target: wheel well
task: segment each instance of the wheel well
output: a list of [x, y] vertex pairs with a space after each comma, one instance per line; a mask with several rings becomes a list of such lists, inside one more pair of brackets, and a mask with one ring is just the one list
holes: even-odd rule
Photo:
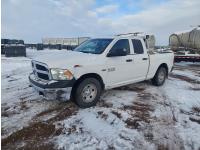
[[162, 63], [158, 68], [157, 71], [160, 67], [164, 67], [167, 71], [167, 77], [168, 75], [168, 67], [166, 63]]
[[79, 85], [84, 79], [89, 78], [93, 78], [97, 79], [100, 83], [103, 90], [105, 87], [105, 85], [100, 75], [99, 75], [95, 73], [87, 73], [89, 74], [85, 74], [80, 77], [75, 83], [72, 89], [74, 91], [78, 84]]

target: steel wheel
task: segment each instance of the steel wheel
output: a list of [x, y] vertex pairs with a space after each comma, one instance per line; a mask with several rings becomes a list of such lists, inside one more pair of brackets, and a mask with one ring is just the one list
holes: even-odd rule
[[159, 83], [161, 83], [165, 80], [166, 74], [165, 70], [164, 69], [160, 69], [158, 75], [158, 79]]
[[87, 84], [83, 89], [83, 90], [81, 94], [83, 101], [87, 103], [90, 102], [92, 102], [95, 98], [97, 94], [97, 89], [95, 85], [93, 84]]
[[85, 79], [77, 85], [76, 89], [75, 90], [74, 95], [75, 101], [78, 106], [82, 108], [86, 108], [96, 105], [97, 102], [100, 98], [101, 93], [102, 89], [100, 82], [97, 79], [93, 78], [87, 78]]
[[153, 79], [152, 78], [152, 83], [157, 86], [159, 86], [163, 85], [167, 76], [167, 69], [164, 67], [160, 67], [157, 71]]

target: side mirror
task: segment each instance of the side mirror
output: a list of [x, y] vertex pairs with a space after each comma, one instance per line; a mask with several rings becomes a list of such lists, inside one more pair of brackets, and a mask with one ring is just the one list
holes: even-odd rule
[[113, 57], [122, 56], [126, 56], [127, 54], [127, 50], [125, 49], [111, 49], [107, 55], [107, 57]]

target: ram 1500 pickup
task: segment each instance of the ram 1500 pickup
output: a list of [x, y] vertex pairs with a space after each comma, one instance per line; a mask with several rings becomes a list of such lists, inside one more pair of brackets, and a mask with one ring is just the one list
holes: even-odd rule
[[100, 98], [100, 96], [103, 90], [109, 89], [134, 83], [150, 79], [154, 85], [159, 86], [163, 84], [173, 66], [174, 55], [172, 51], [164, 52], [151, 52], [147, 49], [146, 44], [144, 39], [138, 36], [129, 35], [131, 36], [118, 36], [111, 38], [97, 38], [88, 40], [83, 43], [74, 50], [72, 51], [62, 51], [54, 54], [44, 55], [41, 56], [32, 61], [33, 72], [29, 75], [29, 80], [31, 84], [40, 94], [49, 99], [72, 99], [79, 107], [86, 108], [95, 105]]

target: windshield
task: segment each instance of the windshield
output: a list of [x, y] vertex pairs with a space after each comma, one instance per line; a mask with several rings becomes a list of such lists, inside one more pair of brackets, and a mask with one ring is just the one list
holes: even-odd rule
[[114, 39], [91, 39], [87, 41], [86, 41], [80, 45], [76, 48], [75, 47], [74, 51], [77, 51], [85, 53], [100, 54], [102, 53], [111, 42]]

